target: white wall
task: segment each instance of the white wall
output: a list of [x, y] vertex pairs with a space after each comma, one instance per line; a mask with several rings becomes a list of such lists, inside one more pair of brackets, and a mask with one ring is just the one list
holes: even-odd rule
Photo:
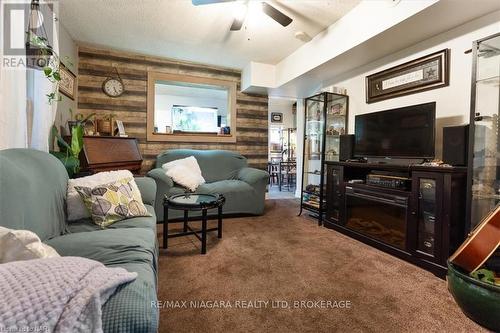
[[296, 160], [297, 164], [297, 171], [296, 188], [295, 197], [301, 197], [302, 177], [302, 172], [304, 140], [304, 133], [305, 111], [304, 99], [298, 99], [297, 102], [297, 149], [296, 147], [297, 156]]
[[[346, 88], [349, 96], [349, 124], [348, 129], [349, 133], [354, 133], [354, 119], [355, 115], [427, 102], [436, 101], [436, 158], [442, 158], [442, 126], [465, 124], [469, 122], [470, 104], [472, 53], [465, 54], [464, 51], [471, 49], [472, 41], [500, 32], [500, 11], [467, 23], [459, 27], [429, 39], [396, 53], [385, 57], [334, 79], [323, 85], [327, 90], [333, 85]], [[446, 48], [451, 49], [450, 64], [450, 86], [370, 104], [365, 103], [365, 77], [369, 75]]]
[[[78, 49], [76, 44], [67, 31], [61, 23], [59, 25], [59, 55], [63, 64], [73, 73], [76, 75], [78, 81]], [[58, 128], [68, 131], [66, 123], [70, 118], [70, 114], [69, 109], [71, 108], [76, 115], [77, 111], [77, 97], [78, 89], [76, 89], [74, 101], [64, 95], [60, 94], [62, 99], [58, 104], [57, 109], [57, 113], [55, 123]]]
[[[293, 105], [296, 101], [296, 99], [289, 99], [274, 97], [270, 97], [268, 104], [268, 115], [269, 127], [273, 126], [285, 128], [294, 128], [294, 121], [295, 115], [292, 113], [293, 109]], [[283, 114], [283, 123], [271, 123], [271, 113], [276, 112]]]

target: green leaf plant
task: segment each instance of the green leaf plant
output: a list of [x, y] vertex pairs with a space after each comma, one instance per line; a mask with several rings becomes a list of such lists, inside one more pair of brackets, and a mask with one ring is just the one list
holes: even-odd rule
[[495, 277], [495, 273], [492, 271], [484, 268], [472, 272], [471, 271], [470, 276], [480, 281], [492, 284], [499, 285], [500, 287], [500, 283]]
[[69, 143], [61, 136], [56, 126], [52, 125], [52, 134], [56, 139], [60, 152], [51, 152], [51, 154], [58, 158], [62, 162], [66, 169], [70, 178], [72, 177], [80, 171], [80, 166], [79, 155], [84, 145], [83, 141], [84, 131], [84, 125], [91, 117], [95, 116], [95, 112], [86, 117], [78, 120], [77, 121], [76, 125], [71, 128], [71, 139]]
[[43, 68], [43, 72], [45, 76], [50, 82], [55, 83], [54, 90], [46, 95], [48, 99], [48, 103], [50, 104], [61, 101], [62, 97], [58, 92], [58, 86], [61, 79], [60, 70], [60, 64], [61, 64], [59, 56], [48, 43], [47, 39], [43, 37], [37, 35], [30, 31], [26, 33], [28, 42], [30, 47], [35, 48], [39, 51], [39, 56], [44, 57], [46, 60], [45, 66]]

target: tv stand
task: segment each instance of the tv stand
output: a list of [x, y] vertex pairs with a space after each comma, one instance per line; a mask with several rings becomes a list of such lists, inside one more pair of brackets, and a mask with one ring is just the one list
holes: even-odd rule
[[[446, 275], [446, 260], [465, 238], [466, 167], [443, 167], [416, 165], [403, 165], [350, 162], [326, 162], [327, 177], [326, 190], [326, 211], [324, 225], [424, 268], [441, 277]], [[410, 185], [403, 188], [390, 188], [363, 183], [368, 174], [379, 174], [410, 179]]]
[[366, 163], [368, 162], [366, 158], [355, 158], [347, 160], [347, 162], [356, 163]]
[[371, 164], [396, 165], [402, 166], [417, 165], [422, 164], [425, 160], [426, 159], [418, 158], [367, 158], [367, 162]]

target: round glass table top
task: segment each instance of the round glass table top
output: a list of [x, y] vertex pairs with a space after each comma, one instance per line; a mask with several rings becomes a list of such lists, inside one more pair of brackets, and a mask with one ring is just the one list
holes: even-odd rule
[[210, 194], [188, 193], [179, 194], [168, 197], [165, 198], [165, 203], [171, 206], [177, 207], [196, 208], [201, 208], [209, 206], [214, 207], [218, 206], [224, 203], [224, 196], [217, 194]]

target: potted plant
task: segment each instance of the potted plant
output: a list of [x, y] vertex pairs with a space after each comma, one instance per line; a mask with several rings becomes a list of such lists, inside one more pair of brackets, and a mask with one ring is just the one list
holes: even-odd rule
[[91, 119], [95, 116], [95, 112], [88, 116], [86, 118], [85, 115], [81, 113], [77, 113], [73, 118], [73, 111], [70, 107], [69, 111], [71, 116], [70, 115], [70, 120], [67, 121], [68, 128], [70, 133], [72, 132], [72, 128], [77, 125], [82, 125], [84, 129], [84, 134], [87, 134], [87, 125], [90, 123], [92, 131], [91, 135], [93, 135], [94, 130], [95, 132], [94, 125], [94, 121]]
[[113, 133], [113, 128], [112, 124], [114, 119], [116, 115], [112, 113], [107, 115], [106, 115], [102, 118], [97, 120], [97, 130], [100, 134], [101, 135], [112, 135]]
[[66, 169], [70, 178], [74, 177], [80, 170], [80, 164], [79, 155], [83, 147], [84, 125], [91, 117], [95, 116], [95, 112], [83, 119], [77, 120], [71, 128], [71, 139], [69, 144], [60, 134], [55, 125], [52, 126], [52, 130], [53, 136], [57, 139], [57, 143], [60, 150], [59, 152], [52, 151], [51, 154], [58, 158], [62, 162]]
[[457, 303], [465, 314], [474, 321], [490, 330], [496, 332], [500, 331], [500, 281], [495, 276], [493, 272], [483, 269], [468, 274], [458, 267], [448, 261], [448, 269], [447, 280], [448, 288]]

